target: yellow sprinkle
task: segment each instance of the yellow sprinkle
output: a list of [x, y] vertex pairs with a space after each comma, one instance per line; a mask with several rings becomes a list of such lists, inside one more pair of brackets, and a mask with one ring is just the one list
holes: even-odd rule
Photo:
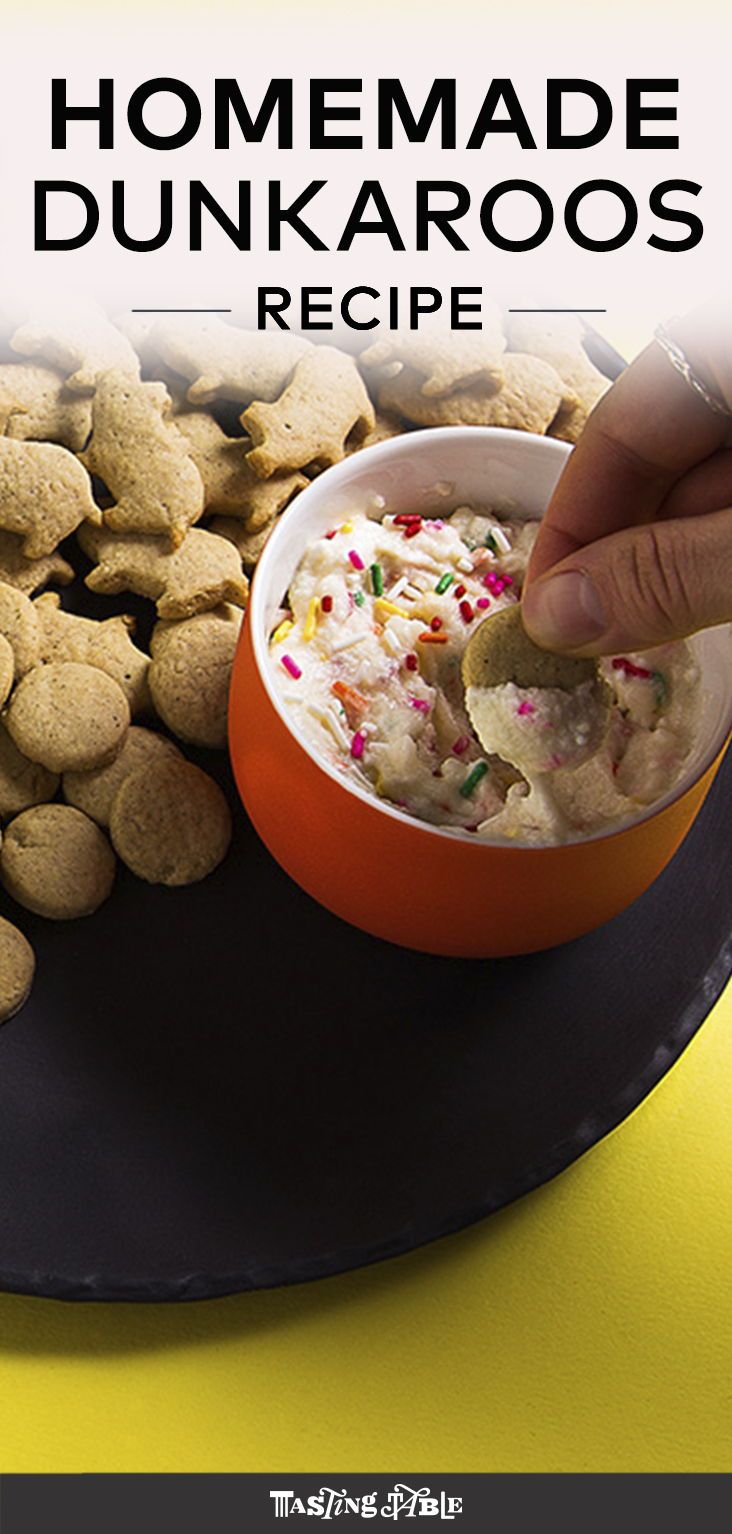
[[302, 637], [304, 641], [309, 642], [313, 639], [316, 631], [319, 607], [319, 603], [318, 598], [314, 597], [310, 599], [304, 624]]
[[378, 609], [385, 613], [399, 616], [408, 619], [414, 616], [404, 609], [384, 598], [375, 599], [374, 606], [374, 610]]
[[341, 525], [339, 529], [340, 533], [351, 533], [353, 530], [353, 523], [350, 521], [346, 521]]
[[279, 643], [286, 638], [294, 626], [293, 622], [288, 619], [284, 619], [279, 625], [273, 633], [271, 643]]

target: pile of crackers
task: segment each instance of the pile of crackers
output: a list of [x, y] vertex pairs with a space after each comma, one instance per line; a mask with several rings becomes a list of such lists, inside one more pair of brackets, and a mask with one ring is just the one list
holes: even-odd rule
[[[0, 365], [0, 881], [13, 902], [51, 920], [73, 919], [92, 913], [112, 891], [117, 857], [147, 882], [179, 886], [207, 876], [227, 853], [231, 829], [227, 802], [213, 779], [185, 757], [186, 745], [224, 750], [229, 679], [251, 572], [278, 518], [314, 475], [351, 453], [415, 427], [461, 425], [508, 426], [576, 441], [593, 406], [608, 385], [583, 351], [581, 322], [487, 313], [481, 332], [391, 334], [367, 346], [359, 356], [285, 332], [252, 332], [210, 316], [122, 316], [113, 321], [97, 306], [68, 301], [60, 313], [39, 308], [11, 326]], [[0, 915], [0, 1021], [17, 1011], [29, 992], [35, 970], [32, 948], [13, 922]], [[147, 599], [152, 619], [143, 643], [128, 611], [96, 619], [78, 613], [81, 582], [93, 593]]]

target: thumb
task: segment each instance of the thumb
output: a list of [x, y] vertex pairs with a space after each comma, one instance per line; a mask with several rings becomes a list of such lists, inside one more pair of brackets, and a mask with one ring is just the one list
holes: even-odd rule
[[622, 530], [583, 547], [525, 586], [522, 607], [526, 630], [541, 647], [582, 655], [607, 654], [650, 647], [685, 636], [697, 630], [732, 619], [732, 508], [701, 516], [677, 518]]

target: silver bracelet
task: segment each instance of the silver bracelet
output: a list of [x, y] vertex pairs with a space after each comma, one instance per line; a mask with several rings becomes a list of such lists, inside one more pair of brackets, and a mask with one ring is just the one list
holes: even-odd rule
[[694, 392], [715, 413], [732, 418], [732, 410], [717, 395], [713, 394], [692, 367], [683, 350], [671, 337], [663, 324], [659, 324], [654, 332], [654, 338], [664, 352], [674, 369]]

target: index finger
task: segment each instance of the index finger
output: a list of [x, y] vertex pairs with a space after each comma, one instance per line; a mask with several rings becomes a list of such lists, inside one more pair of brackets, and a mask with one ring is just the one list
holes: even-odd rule
[[579, 443], [570, 456], [542, 522], [529, 565], [527, 580], [532, 580], [589, 543], [624, 528], [652, 520], [675, 481], [726, 442], [730, 422], [712, 410], [677, 373], [659, 345], [652, 342], [624, 372], [592, 412]]

